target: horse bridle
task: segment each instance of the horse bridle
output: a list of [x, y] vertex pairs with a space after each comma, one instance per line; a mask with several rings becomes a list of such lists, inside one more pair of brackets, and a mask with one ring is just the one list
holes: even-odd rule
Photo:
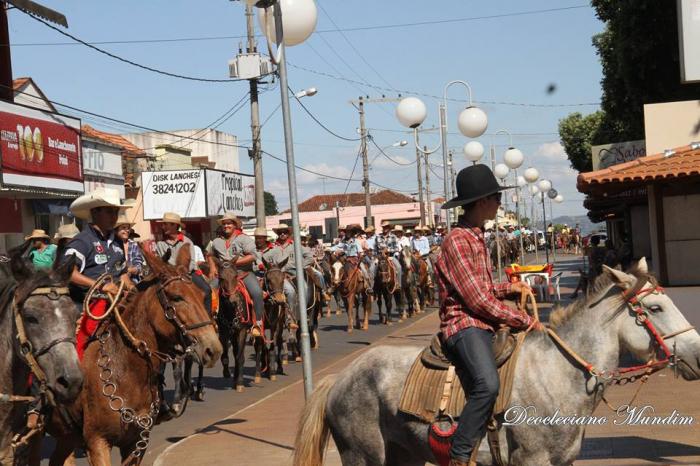
[[[35, 289], [31, 292], [19, 303], [13, 299], [12, 307], [19, 344], [20, 353], [39, 383], [41, 392], [47, 392], [48, 388], [48, 381], [45, 372], [38, 362], [38, 358], [49, 351], [54, 347], [62, 343], [69, 343], [75, 346], [76, 342], [75, 336], [58, 338], [54, 339], [39, 349], [35, 349], [27, 336], [22, 314], [22, 305], [29, 297], [36, 296], [44, 296], [53, 301], [60, 299], [60, 296], [69, 296], [69, 289], [66, 287], [41, 287]], [[49, 403], [54, 404], [53, 397], [49, 395]]]
[[156, 292], [159, 302], [164, 311], [165, 318], [177, 328], [181, 336], [185, 341], [188, 347], [197, 343], [197, 338], [190, 333], [190, 331], [205, 327], [210, 325], [216, 327], [214, 321], [211, 319], [187, 325], [184, 324], [177, 315], [175, 307], [169, 300], [165, 291], [166, 287], [172, 283], [179, 281], [186, 283], [193, 283], [189, 277], [182, 275], [178, 275], [169, 278], [160, 283]]

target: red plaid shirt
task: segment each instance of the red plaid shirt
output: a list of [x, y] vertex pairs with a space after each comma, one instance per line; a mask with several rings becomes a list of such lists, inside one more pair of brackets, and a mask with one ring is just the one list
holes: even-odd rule
[[511, 290], [508, 282], [494, 285], [491, 273], [491, 264], [481, 228], [460, 226], [453, 229], [445, 238], [441, 246], [441, 253], [435, 266], [440, 302], [440, 329], [445, 340], [462, 330], [471, 327], [476, 327], [493, 331], [498, 324], [503, 323], [515, 328], [527, 327], [531, 322], [530, 317], [506, 306], [497, 298], [502, 298]]

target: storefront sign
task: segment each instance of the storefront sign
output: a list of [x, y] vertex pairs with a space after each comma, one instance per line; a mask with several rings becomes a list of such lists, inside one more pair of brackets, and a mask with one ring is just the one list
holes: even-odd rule
[[29, 187], [48, 188], [79, 193], [83, 193], [83, 174], [80, 133], [80, 120], [62, 115], [6, 102], [0, 101], [0, 150], [3, 185]]
[[112, 153], [84, 147], [82, 150], [83, 154], [84, 175], [106, 176], [112, 178], [123, 178], [122, 163], [122, 158], [120, 154], [116, 153]]
[[125, 199], [126, 194], [125, 191], [124, 181], [122, 178], [121, 180], [112, 178], [100, 177], [86, 174], [84, 184], [85, 193], [92, 193], [98, 188], [107, 188], [116, 189], [119, 193], [120, 199]]
[[159, 220], [165, 212], [174, 212], [184, 218], [197, 218], [206, 217], [206, 192], [205, 170], [183, 170], [179, 171], [142, 172], [142, 183], [144, 210], [144, 220]]
[[631, 161], [646, 156], [646, 145], [645, 140], [627, 142], [592, 146], [592, 165], [594, 171], [604, 169], [619, 164]]
[[240, 217], [255, 217], [255, 181], [253, 176], [236, 173], [206, 169], [207, 191], [207, 214], [210, 216], [217, 216], [222, 215], [226, 212], [230, 212]]

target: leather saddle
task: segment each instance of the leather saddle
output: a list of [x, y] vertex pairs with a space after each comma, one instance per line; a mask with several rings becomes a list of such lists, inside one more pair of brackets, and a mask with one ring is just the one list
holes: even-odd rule
[[[435, 334], [431, 340], [430, 345], [425, 348], [420, 355], [421, 362], [427, 367], [434, 370], [442, 370], [446, 371], [452, 363], [445, 353], [441, 339], [439, 334]], [[508, 360], [516, 346], [516, 338], [512, 335], [509, 327], [502, 327], [495, 334], [493, 345], [494, 354], [497, 367], [500, 367]]]

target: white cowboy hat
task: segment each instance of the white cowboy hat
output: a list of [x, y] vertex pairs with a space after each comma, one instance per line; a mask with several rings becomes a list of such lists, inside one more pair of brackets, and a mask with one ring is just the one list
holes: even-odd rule
[[291, 231], [291, 227], [286, 224], [282, 223], [281, 223], [276, 227], [272, 228], [272, 230], [276, 233], [279, 231], [288, 230], [286, 231]]
[[119, 191], [115, 189], [99, 187], [92, 192], [79, 197], [72, 202], [70, 206], [70, 210], [75, 217], [85, 220], [91, 220], [91, 215], [90, 211], [95, 208], [104, 207], [115, 207], [123, 209], [130, 208], [132, 206], [121, 204], [119, 196]]
[[264, 227], [256, 227], [254, 231], [253, 236], [261, 236], [268, 237], [269, 235], [267, 229]]
[[230, 221], [237, 225], [239, 228], [242, 224], [242, 221], [234, 214], [230, 212], [226, 212], [221, 218], [217, 219], [217, 224], [222, 225], [224, 221]]
[[395, 225], [392, 231], [399, 231], [403, 232], [404, 230], [402, 225]]
[[56, 241], [66, 238], [71, 239], [80, 233], [80, 231], [77, 226], [73, 223], [69, 223], [63, 225], [58, 228], [55, 234], [53, 239]]
[[120, 212], [115, 225], [115, 229], [120, 226], [123, 225], [128, 225], [130, 229], [136, 223], [130, 220], [129, 220], [125, 212], [121, 211], [123, 212]]
[[155, 221], [158, 223], [170, 223], [179, 224], [180, 226], [184, 226], [180, 216], [176, 213], [170, 212], [165, 212], [163, 215], [162, 219]]
[[25, 241], [32, 239], [50, 239], [49, 235], [42, 229], [34, 229], [30, 235], [26, 236], [25, 237]]

